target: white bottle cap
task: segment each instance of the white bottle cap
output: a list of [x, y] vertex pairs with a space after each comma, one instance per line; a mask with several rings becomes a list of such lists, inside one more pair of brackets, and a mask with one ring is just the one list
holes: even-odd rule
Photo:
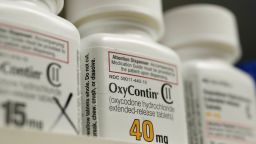
[[223, 53], [229, 62], [234, 63], [240, 58], [241, 54], [239, 39], [237, 29], [237, 25], [235, 17], [232, 12], [225, 8], [220, 6], [208, 4], [193, 4], [195, 5], [184, 6], [168, 11], [165, 15], [166, 34], [161, 42], [165, 45], [169, 46], [174, 49], [188, 48], [192, 45], [203, 45], [205, 49], [216, 49], [219, 53]]
[[79, 26], [89, 21], [109, 17], [119, 17], [125, 19], [136, 21], [145, 25], [150, 26], [155, 32], [158, 40], [163, 34], [164, 29], [163, 22], [162, 4], [161, 0], [67, 0], [66, 11], [66, 15], [68, 20], [69, 20], [77, 26]]
[[41, 0], [43, 1], [48, 5], [52, 12], [56, 13], [54, 14], [59, 14], [63, 8], [64, 4], [64, 0]]

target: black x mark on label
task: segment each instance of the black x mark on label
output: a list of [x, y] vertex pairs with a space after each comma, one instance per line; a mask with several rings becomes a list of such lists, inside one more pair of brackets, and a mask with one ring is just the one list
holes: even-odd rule
[[67, 108], [68, 108], [69, 104], [70, 103], [73, 96], [73, 95], [74, 94], [70, 93], [66, 102], [64, 106], [65, 107], [62, 107], [59, 100], [57, 99], [59, 98], [53, 97], [53, 99], [57, 105], [60, 109], [61, 111], [60, 113], [54, 122], [51, 128], [51, 130], [55, 128], [56, 126], [60, 121], [63, 116], [64, 116], [72, 127], [73, 129], [76, 133], [77, 134], [79, 134], [79, 132], [76, 127], [74, 123], [73, 123], [71, 119], [66, 112]]

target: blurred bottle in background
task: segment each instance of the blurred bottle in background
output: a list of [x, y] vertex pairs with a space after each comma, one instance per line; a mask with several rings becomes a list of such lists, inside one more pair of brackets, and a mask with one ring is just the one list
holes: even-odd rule
[[256, 142], [256, 135], [255, 131], [256, 123], [256, 115], [254, 83], [251, 77], [245, 73], [237, 69], [232, 66], [241, 56], [240, 46], [237, 29], [237, 24], [234, 14], [227, 9], [216, 5], [204, 4], [195, 4], [172, 9], [165, 14], [166, 34], [162, 41], [162, 43], [174, 49], [181, 58], [183, 65], [183, 74], [186, 99], [188, 125], [190, 144], [220, 144], [236, 144], [243, 143], [252, 144]]

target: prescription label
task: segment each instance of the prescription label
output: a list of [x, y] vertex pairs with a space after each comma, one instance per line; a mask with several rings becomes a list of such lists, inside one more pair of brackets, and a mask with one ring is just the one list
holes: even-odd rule
[[181, 143], [186, 136], [185, 125], [184, 101], [182, 94], [182, 89], [180, 83], [178, 62], [172, 61], [166, 61], [141, 54], [137, 54], [128, 51], [109, 48], [96, 47], [89, 49], [86, 53], [81, 55], [82, 75], [81, 81], [82, 85], [82, 97], [84, 117], [83, 120], [83, 132], [85, 135], [101, 137], [131, 142], [138, 142], [161, 143], [169, 144], [174, 143]]
[[203, 71], [196, 76], [190, 76], [190, 78], [185, 79], [185, 85], [187, 101], [188, 110], [188, 121], [190, 142], [194, 144], [253, 144], [256, 142], [255, 136], [256, 128], [255, 130], [256, 123], [255, 100], [253, 87], [251, 83], [249, 83], [234, 81], [234, 78], [230, 77], [224, 76], [220, 73], [214, 73]]
[[77, 60], [77, 49], [78, 45], [72, 42], [68, 39], [51, 33], [34, 29], [24, 26], [17, 27], [12, 24], [0, 22], [0, 126], [42, 131], [47, 132], [53, 132], [75, 134], [79, 134], [78, 125], [78, 102], [79, 94], [77, 86], [78, 85], [77, 70], [78, 65]]

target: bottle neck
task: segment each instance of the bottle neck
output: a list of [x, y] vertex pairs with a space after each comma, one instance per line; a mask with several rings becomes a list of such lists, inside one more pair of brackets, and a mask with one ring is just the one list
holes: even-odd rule
[[234, 59], [234, 54], [230, 51], [219, 46], [199, 45], [193, 45], [191, 46], [187, 46], [176, 48], [175, 50], [181, 58], [182, 62], [186, 62], [195, 60], [208, 61], [225, 63], [229, 65], [231, 65], [235, 63], [236, 62]]
[[51, 13], [54, 14], [56, 13], [56, 9], [47, 3], [43, 0], [4, 0], [7, 2], [18, 4], [19, 6], [28, 8], [39, 11], [47, 13]]
[[133, 38], [154, 41], [157, 39], [154, 30], [148, 26], [145, 25], [139, 22], [134, 21], [125, 19], [117, 18], [107, 18], [103, 19], [96, 19], [88, 21], [84, 21], [82, 24], [78, 25], [77, 26], [79, 31], [82, 38], [86, 37], [86, 36], [98, 33], [104, 33], [121, 35]]

